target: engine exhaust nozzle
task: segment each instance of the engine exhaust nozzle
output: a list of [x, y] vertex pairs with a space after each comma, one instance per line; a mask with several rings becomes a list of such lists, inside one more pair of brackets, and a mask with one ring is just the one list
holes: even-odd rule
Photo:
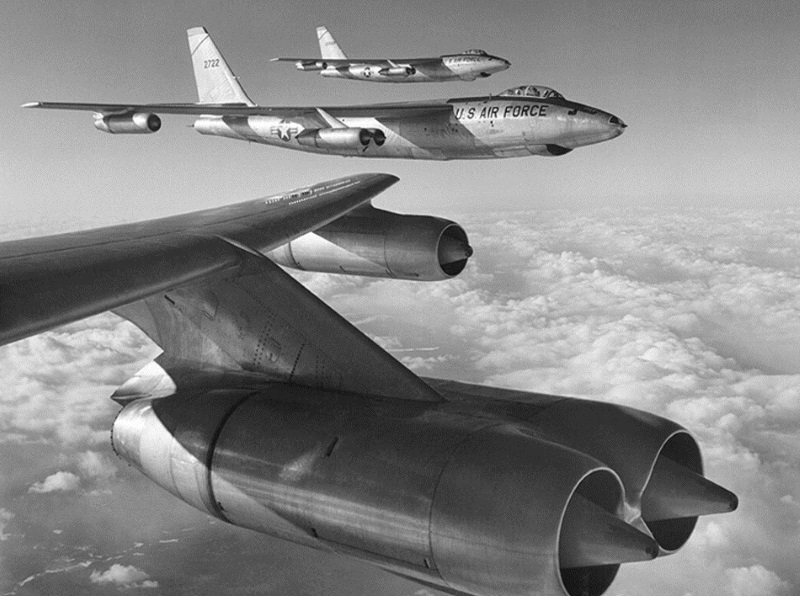
[[571, 499], [564, 516], [559, 545], [559, 560], [561, 568], [591, 567], [605, 565], [616, 565], [630, 562], [652, 560], [659, 554], [659, 545], [655, 540], [576, 492]]
[[703, 476], [661, 454], [657, 459], [649, 482], [642, 496], [642, 517], [647, 522], [684, 518], [691, 518], [704, 515], [734, 511], [738, 506], [738, 499], [735, 494], [709, 480]]

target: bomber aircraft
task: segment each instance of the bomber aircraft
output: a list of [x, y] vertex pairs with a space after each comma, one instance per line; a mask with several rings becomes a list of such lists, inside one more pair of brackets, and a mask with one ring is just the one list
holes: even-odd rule
[[308, 71], [317, 71], [324, 77], [356, 80], [373, 82], [400, 83], [463, 81], [473, 81], [480, 77], [486, 77], [509, 68], [510, 62], [502, 58], [490, 55], [483, 50], [473, 49], [456, 54], [445, 55], [437, 57], [392, 59], [361, 59], [347, 58], [326, 27], [321, 26], [316, 29], [322, 59], [308, 58], [274, 58], [270, 61], [284, 61], [295, 62], [297, 70]]
[[[684, 427], [663, 418], [616, 404], [418, 377], [266, 257], [290, 240], [321, 230], [370, 206], [369, 200], [398, 180], [387, 174], [359, 174], [248, 202], [146, 222], [0, 244], [0, 346], [109, 309], [133, 322], [164, 351], [111, 395], [122, 407], [111, 428], [114, 452], [180, 500], [223, 521], [317, 549], [343, 554], [452, 595], [491, 596], [554, 595], [599, 596], [607, 590], [621, 565], [675, 553], [691, 536], [699, 515], [728, 512], [737, 508], [737, 496], [704, 477], [699, 445]], [[363, 239], [386, 222], [367, 220], [349, 224], [363, 233], [350, 235], [349, 248], [368, 256], [373, 251]], [[342, 253], [325, 253], [335, 263]]]
[[197, 115], [193, 128], [202, 134], [220, 136], [314, 153], [348, 156], [437, 160], [498, 158], [535, 155], [561, 156], [576, 148], [608, 140], [621, 135], [626, 126], [622, 120], [607, 112], [568, 100], [551, 88], [532, 85], [511, 88], [496, 96], [338, 107], [268, 107], [256, 105], [248, 96], [203, 27], [195, 27], [187, 31], [200, 103], [122, 104], [46, 102], [27, 103], [22, 107], [95, 111], [95, 127], [107, 133], [132, 134], [157, 132], [162, 125], [158, 113]]

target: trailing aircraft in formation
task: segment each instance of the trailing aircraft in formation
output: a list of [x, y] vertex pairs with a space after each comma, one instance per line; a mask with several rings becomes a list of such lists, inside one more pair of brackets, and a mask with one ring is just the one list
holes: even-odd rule
[[95, 126], [103, 132], [124, 134], [153, 133], [161, 128], [159, 113], [197, 115], [193, 128], [202, 134], [220, 136], [308, 152], [346, 156], [439, 160], [500, 158], [535, 155], [560, 156], [580, 147], [612, 139], [622, 134], [626, 126], [622, 120], [607, 112], [568, 100], [551, 88], [533, 85], [517, 86], [494, 96], [339, 107], [268, 107], [256, 105], [245, 92], [204, 28], [196, 27], [187, 31], [200, 103], [123, 104], [44, 102], [27, 103], [22, 107], [95, 111]]
[[395, 83], [440, 82], [455, 81], [473, 81], [480, 77], [486, 77], [509, 68], [510, 63], [505, 59], [490, 55], [482, 50], [474, 49], [455, 54], [424, 58], [386, 59], [363, 59], [347, 58], [326, 27], [320, 25], [317, 29], [321, 58], [273, 58], [272, 61], [282, 61], [295, 62], [298, 70], [307, 71], [317, 71], [324, 77], [376, 82]]
[[[122, 406], [111, 428], [114, 452], [177, 498], [223, 521], [317, 549], [346, 555], [452, 595], [495, 596], [547, 595], [598, 596], [608, 588], [622, 564], [674, 553], [688, 540], [700, 515], [729, 512], [737, 507], [737, 496], [704, 477], [699, 445], [685, 429], [667, 419], [615, 404], [418, 377], [268, 259], [289, 242], [314, 232], [323, 239], [315, 246], [330, 264], [358, 273], [358, 260], [369, 274], [395, 277], [385, 263], [390, 251], [401, 260], [427, 253], [431, 262], [439, 261], [441, 246], [427, 241], [450, 234], [447, 250], [467, 256], [466, 236], [450, 222], [396, 218], [373, 214], [369, 200], [398, 180], [387, 174], [360, 174], [248, 202], [148, 222], [0, 243], [0, 346], [109, 309], [133, 322], [164, 350], [161, 355], [117, 389], [112, 398]], [[405, 224], [422, 231], [419, 240], [401, 230]]]

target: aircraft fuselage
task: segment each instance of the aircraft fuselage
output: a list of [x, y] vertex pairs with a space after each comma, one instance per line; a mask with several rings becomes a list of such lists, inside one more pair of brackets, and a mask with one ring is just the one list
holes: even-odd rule
[[328, 64], [324, 59], [314, 63], [313, 68], [308, 68], [298, 61], [298, 70], [320, 69], [320, 76], [325, 77], [375, 82], [396, 83], [443, 82], [454, 81], [473, 81], [507, 69], [510, 63], [504, 59], [489, 55], [456, 54], [444, 56], [438, 59], [425, 59], [391, 60], [398, 66], [392, 67], [370, 63], [359, 63], [355, 60], [345, 65]]
[[202, 134], [221, 136], [309, 152], [347, 156], [443, 160], [458, 159], [481, 159], [538, 155], [562, 155], [578, 147], [597, 143], [617, 137], [623, 132], [625, 125], [620, 119], [607, 112], [560, 98], [486, 96], [446, 100], [452, 112], [416, 116], [380, 117], [351, 117], [336, 114], [336, 108], [324, 108], [326, 112], [350, 128], [383, 131], [385, 142], [353, 146], [313, 146], [303, 141], [310, 131], [319, 130], [328, 126], [315, 116], [284, 118], [277, 116], [204, 116], [196, 121], [194, 127]]

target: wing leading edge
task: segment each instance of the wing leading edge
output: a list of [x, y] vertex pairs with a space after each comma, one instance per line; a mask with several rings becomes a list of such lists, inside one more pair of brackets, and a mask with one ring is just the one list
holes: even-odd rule
[[396, 177], [383, 174], [361, 174], [316, 185], [301, 192], [141, 223], [116, 226], [96, 230], [0, 243], [0, 345], [39, 333], [55, 326], [77, 320], [219, 272], [234, 268], [241, 263], [241, 248], [260, 254], [334, 220], [396, 182]]
[[109, 115], [116, 115], [134, 113], [148, 113], [187, 115], [250, 116], [274, 116], [287, 118], [316, 115], [320, 109], [337, 117], [405, 118], [436, 114], [446, 115], [452, 113], [452, 106], [443, 101], [392, 103], [351, 106], [317, 107], [281, 107], [251, 106], [227, 103], [222, 104], [164, 103], [134, 104], [89, 103], [71, 102], [31, 102], [21, 105], [25, 108], [89, 111]]
[[0, 345], [8, 343], [112, 308], [139, 326], [166, 351], [159, 359], [177, 379], [239, 373], [311, 387], [405, 399], [439, 401], [438, 393], [262, 255], [275, 247], [342, 216], [398, 181], [388, 174], [359, 174], [276, 196], [158, 220], [0, 244]]

